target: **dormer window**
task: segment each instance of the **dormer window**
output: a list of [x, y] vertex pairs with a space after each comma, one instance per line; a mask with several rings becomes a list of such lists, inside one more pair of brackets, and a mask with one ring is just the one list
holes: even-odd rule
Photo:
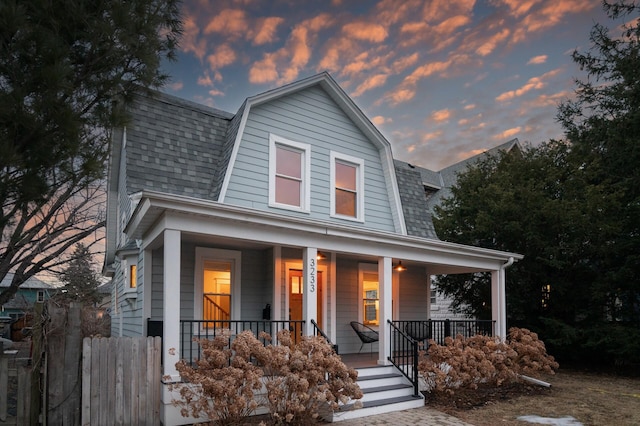
[[273, 207], [308, 212], [310, 201], [310, 145], [292, 141], [275, 135], [270, 135], [269, 172], [270, 172], [269, 205]]
[[331, 198], [331, 210], [332, 216], [351, 220], [364, 221], [364, 160], [342, 154], [331, 152], [331, 183], [332, 187]]

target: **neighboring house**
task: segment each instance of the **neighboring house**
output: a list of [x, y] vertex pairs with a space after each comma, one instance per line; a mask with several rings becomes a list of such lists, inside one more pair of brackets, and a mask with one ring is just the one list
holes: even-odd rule
[[[292, 328], [308, 335], [317, 333], [312, 321], [339, 347], [340, 354], [358, 353], [362, 343], [349, 325], [352, 320], [378, 328], [379, 340], [373, 347], [379, 364], [389, 364], [391, 321], [430, 319], [430, 279], [431, 275], [491, 271], [494, 334], [506, 335], [505, 269], [521, 255], [440, 241], [435, 234], [420, 171], [394, 163], [389, 142], [326, 72], [246, 99], [235, 115], [158, 93], [151, 97], [140, 94], [131, 110], [130, 126], [114, 131], [108, 181], [105, 274], [113, 278], [112, 336], [163, 335], [163, 386], [180, 380], [174, 364], [192, 348], [191, 336], [211, 330], [203, 320], [216, 320], [225, 324], [252, 324], [267, 318], [276, 328]], [[168, 392], [163, 392], [162, 411], [165, 425], [189, 421], [179, 417]], [[407, 268], [402, 273], [395, 270], [400, 264]]]
[[[463, 173], [471, 166], [489, 157], [500, 155], [501, 152], [514, 153], [522, 153], [522, 148], [517, 138], [515, 138], [509, 141], [476, 155], [459, 162], [446, 167], [438, 171], [434, 171], [408, 163], [397, 160], [394, 160], [396, 168], [405, 168], [420, 173], [425, 194], [427, 201], [428, 210], [433, 216], [435, 206], [440, 205], [443, 199], [451, 197], [452, 193], [451, 188], [456, 185], [459, 174]], [[456, 319], [464, 319], [469, 317], [463, 314], [454, 313], [451, 308], [452, 300], [436, 290], [432, 283], [430, 299], [431, 319], [435, 320]]]
[[[35, 277], [31, 277], [21, 284], [13, 298], [0, 307], [0, 316], [8, 316], [15, 320], [20, 318], [31, 311], [35, 302], [43, 302], [49, 299], [54, 293], [57, 288]], [[9, 287], [14, 275], [13, 273], [9, 273], [0, 283], [0, 292]]]

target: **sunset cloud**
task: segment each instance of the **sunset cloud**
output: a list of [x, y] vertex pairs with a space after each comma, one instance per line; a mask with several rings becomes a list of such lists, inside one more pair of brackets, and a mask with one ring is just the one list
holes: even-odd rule
[[522, 127], [517, 127], [509, 129], [508, 129], [500, 133], [493, 136], [493, 139], [498, 140], [503, 140], [508, 139], [521, 132]]
[[204, 32], [205, 34], [218, 33], [228, 36], [241, 37], [247, 33], [249, 29], [249, 25], [246, 19], [246, 15], [244, 11], [239, 9], [225, 9], [211, 19], [205, 28]]
[[557, 69], [544, 74], [539, 77], [534, 77], [528, 80], [527, 83], [518, 89], [506, 92], [503, 93], [496, 97], [496, 101], [501, 102], [508, 101], [521, 96], [533, 90], [540, 90], [546, 86], [546, 80], [557, 75], [561, 70]]
[[435, 111], [430, 115], [431, 120], [432, 120], [436, 122], [444, 122], [448, 121], [451, 117], [452, 116], [452, 112], [450, 110], [446, 109], [442, 109], [442, 110]]
[[380, 24], [360, 22], [355, 22], [353, 23], [349, 23], [343, 26], [342, 30], [347, 36], [352, 37], [358, 40], [366, 41], [374, 43], [379, 43], [385, 40], [388, 35], [387, 30]]
[[385, 74], [378, 74], [372, 76], [368, 78], [361, 84], [360, 84], [352, 94], [355, 98], [361, 95], [365, 92], [374, 88], [383, 86], [386, 82], [388, 76]]
[[547, 55], [540, 55], [538, 56], [532, 57], [527, 63], [527, 65], [534, 64], [542, 64], [546, 63], [547, 59]]
[[234, 50], [227, 44], [222, 44], [216, 48], [213, 54], [208, 56], [207, 59], [211, 69], [214, 70], [230, 65], [235, 62], [236, 58], [236, 54]]
[[258, 20], [257, 27], [255, 34], [252, 41], [254, 45], [261, 45], [274, 42], [276, 39], [276, 35], [277, 27], [284, 22], [284, 18], [278, 17], [269, 17]]
[[374, 125], [379, 126], [380, 126], [387, 123], [392, 123], [393, 121], [392, 119], [387, 117], [381, 116], [374, 116], [371, 120]]

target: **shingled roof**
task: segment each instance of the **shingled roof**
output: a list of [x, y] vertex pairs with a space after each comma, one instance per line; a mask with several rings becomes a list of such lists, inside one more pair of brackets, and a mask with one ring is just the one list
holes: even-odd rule
[[131, 194], [145, 189], [178, 195], [182, 195], [200, 198], [217, 198], [217, 194], [211, 194], [212, 188], [220, 188], [218, 170], [227, 164], [219, 164], [220, 160], [228, 157], [221, 155], [226, 143], [229, 124], [234, 115], [230, 113], [194, 103], [165, 94], [156, 92], [154, 97], [143, 95], [138, 96], [131, 111], [131, 124], [127, 129], [127, 140], [132, 142], [127, 145], [127, 192]]

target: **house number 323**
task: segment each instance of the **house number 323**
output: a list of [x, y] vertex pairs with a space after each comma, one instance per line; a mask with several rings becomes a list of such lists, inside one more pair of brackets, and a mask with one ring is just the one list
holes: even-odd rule
[[314, 293], [316, 288], [316, 259], [312, 258], [309, 261], [309, 291], [310, 293]]

